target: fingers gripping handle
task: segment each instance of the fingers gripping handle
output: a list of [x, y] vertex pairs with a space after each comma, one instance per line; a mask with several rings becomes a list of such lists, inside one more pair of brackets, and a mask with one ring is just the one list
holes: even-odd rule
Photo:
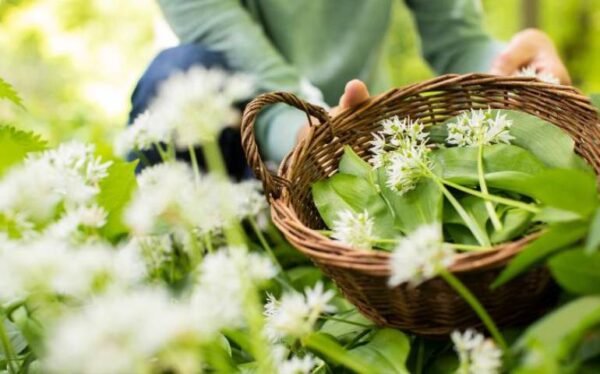
[[242, 145], [248, 162], [254, 173], [263, 183], [265, 194], [275, 197], [279, 196], [282, 188], [289, 185], [289, 181], [270, 172], [261, 157], [256, 140], [255, 133], [255, 124], [257, 116], [264, 107], [272, 104], [281, 103], [285, 103], [298, 109], [301, 110], [307, 114], [309, 125], [313, 125], [311, 117], [317, 118], [322, 124], [328, 122], [330, 118], [326, 110], [320, 107], [307, 102], [290, 93], [280, 92], [273, 92], [260, 95], [249, 103], [245, 108], [242, 120], [241, 131]]

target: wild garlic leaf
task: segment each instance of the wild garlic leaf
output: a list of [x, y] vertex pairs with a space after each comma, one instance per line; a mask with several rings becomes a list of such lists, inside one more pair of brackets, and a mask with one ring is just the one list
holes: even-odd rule
[[339, 212], [349, 210], [355, 213], [361, 213], [366, 210], [375, 222], [374, 229], [374, 233], [378, 238], [391, 239], [397, 237], [397, 232], [394, 228], [394, 219], [392, 214], [382, 197], [373, 185], [363, 178], [354, 175], [342, 174], [336, 174], [328, 179], [316, 182], [312, 187], [313, 200], [321, 216], [328, 227], [333, 227], [333, 222], [337, 220]]
[[[501, 177], [506, 177], [505, 183], [509, 185], [513, 182], [512, 176], [533, 175], [539, 173], [547, 167], [531, 153], [519, 147], [502, 144], [496, 144], [494, 145], [484, 146], [483, 159], [484, 169], [486, 180], [491, 176], [497, 180]], [[477, 163], [478, 151], [477, 147], [452, 147], [450, 148], [442, 148], [435, 150], [431, 153], [431, 157], [439, 164], [439, 169], [443, 178], [450, 181], [467, 185], [478, 185]]]
[[600, 294], [600, 252], [590, 253], [586, 253], [581, 247], [577, 249], [566, 251], [552, 257], [548, 262], [550, 270], [555, 280], [559, 283], [562, 288], [571, 293], [580, 295], [593, 294]]
[[349, 342], [359, 334], [365, 331], [366, 329], [372, 327], [364, 327], [359, 325], [373, 326], [373, 322], [364, 317], [356, 308], [353, 308], [348, 311], [341, 312], [334, 315], [338, 320], [326, 320], [323, 324], [320, 330], [322, 332], [331, 335], [343, 343]]
[[524, 272], [534, 265], [543, 261], [552, 254], [572, 245], [582, 239], [587, 234], [587, 224], [577, 221], [573, 222], [562, 223], [550, 226], [536, 239], [525, 246], [521, 251], [507, 266], [493, 283], [491, 288], [494, 289], [508, 282]]
[[372, 166], [365, 161], [350, 147], [346, 145], [344, 148], [344, 153], [340, 160], [339, 167], [339, 173], [346, 174], [354, 175], [359, 177], [368, 178], [372, 170]]
[[501, 243], [516, 238], [523, 234], [530, 224], [532, 220], [533, 214], [522, 209], [516, 208], [510, 208], [505, 210], [501, 217], [502, 228], [501, 230], [492, 232], [490, 236], [492, 244]]
[[351, 356], [358, 357], [369, 364], [371, 374], [407, 374], [409, 373], [406, 367], [406, 363], [410, 350], [410, 341], [406, 335], [400, 331], [392, 329], [381, 329], [376, 332], [368, 343], [348, 351]]
[[442, 219], [442, 212], [443, 196], [441, 191], [434, 181], [427, 178], [423, 178], [414, 189], [401, 195], [387, 187], [386, 180], [385, 170], [381, 168], [377, 170], [378, 184], [382, 194], [385, 199], [394, 213], [396, 228], [406, 234], [411, 232], [424, 224], [438, 222]]
[[600, 246], [600, 208], [598, 208], [595, 213], [591, 221], [588, 236], [585, 245], [585, 252], [590, 253], [597, 252]]
[[11, 167], [23, 161], [28, 153], [45, 150], [47, 146], [46, 142], [40, 138], [40, 136], [32, 132], [28, 132], [17, 129], [9, 125], [0, 125], [0, 176]]
[[[443, 211], [443, 222], [450, 236], [455, 243], [468, 244], [478, 245], [477, 241], [458, 213], [448, 201], [445, 201]], [[484, 200], [473, 196], [466, 196], [458, 200], [466, 212], [472, 217], [476, 224], [480, 227], [482, 232], [486, 233], [486, 226], [489, 219], [489, 216], [486, 210]]]
[[[600, 323], [600, 296], [589, 296], [576, 299], [547, 315], [529, 327], [514, 345], [515, 353], [523, 352], [527, 354], [527, 349], [531, 350], [532, 357], [523, 357], [522, 361], [533, 360], [529, 362], [542, 366], [551, 366], [556, 363], [563, 363], [567, 361], [587, 331]], [[555, 362], [534, 362], [551, 360]]]

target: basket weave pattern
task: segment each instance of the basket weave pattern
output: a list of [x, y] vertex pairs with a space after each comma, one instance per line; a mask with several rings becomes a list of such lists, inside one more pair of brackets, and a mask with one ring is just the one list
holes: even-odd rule
[[[480, 326], [480, 322], [467, 304], [441, 279], [435, 278], [416, 287], [404, 285], [389, 289], [387, 282], [390, 273], [388, 252], [373, 250], [356, 250], [328, 238], [316, 231], [325, 227], [313, 202], [310, 188], [313, 183], [335, 173], [345, 145], [350, 145], [363, 159], [369, 156], [370, 140], [380, 121], [394, 115], [419, 119], [427, 126], [440, 123], [464, 110], [481, 108], [512, 109], [530, 113], [562, 128], [574, 139], [577, 151], [599, 174], [600, 170], [600, 127], [596, 111], [587, 98], [571, 87], [542, 83], [532, 78], [501, 77], [481, 74], [447, 75], [386, 92], [357, 107], [330, 118], [326, 111], [286, 93], [272, 93], [259, 96], [246, 107], [242, 123], [242, 141], [247, 158], [256, 175], [262, 180], [271, 209], [274, 222], [292, 244], [305, 254], [335, 282], [341, 291], [361, 312], [379, 325], [393, 327], [423, 335], [444, 335], [455, 329]], [[503, 326], [525, 323], [536, 317], [552, 304], [555, 288], [546, 269], [540, 266], [491, 292], [489, 286], [509, 260], [521, 250], [526, 243], [534, 238], [534, 234], [516, 241], [499, 245], [483, 253], [460, 253], [450, 269], [480, 300], [497, 323]], [[281, 102], [286, 103], [306, 112], [311, 124], [308, 134], [284, 160], [277, 175], [268, 170], [260, 157], [254, 134], [254, 121], [263, 106]]]

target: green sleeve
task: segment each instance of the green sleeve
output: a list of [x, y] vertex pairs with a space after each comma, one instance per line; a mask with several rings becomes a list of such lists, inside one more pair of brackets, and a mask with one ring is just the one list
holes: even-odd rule
[[[196, 42], [212, 50], [222, 52], [231, 69], [251, 75], [257, 84], [257, 92], [284, 91], [296, 93], [313, 102], [319, 102], [320, 91], [316, 90], [317, 97], [310, 97], [315, 91], [313, 85], [310, 93], [302, 89], [307, 85], [301, 83], [302, 78], [296, 69], [285, 61], [268, 39], [261, 28], [242, 5], [239, 0], [157, 0], [169, 24], [183, 43]], [[282, 106], [267, 109], [257, 122], [257, 140], [263, 156], [268, 160], [279, 162], [295, 143], [296, 135], [303, 122], [301, 112]]]
[[407, 0], [406, 3], [411, 10], [421, 38], [423, 56], [429, 64], [438, 74], [453, 73], [487, 72], [491, 66], [494, 57], [502, 51], [503, 44], [492, 39], [484, 30], [482, 25], [483, 13], [480, 0]]

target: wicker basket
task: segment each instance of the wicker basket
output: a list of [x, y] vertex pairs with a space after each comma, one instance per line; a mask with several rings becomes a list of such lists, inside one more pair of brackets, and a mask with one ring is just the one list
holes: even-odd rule
[[[387, 92], [352, 110], [347, 110], [331, 119], [324, 109], [307, 103], [288, 93], [272, 93], [259, 96], [246, 107], [242, 125], [242, 142], [248, 160], [255, 173], [262, 181], [270, 203], [274, 222], [292, 244], [305, 254], [335, 282], [343, 294], [366, 316], [379, 325], [393, 327], [427, 336], [444, 335], [455, 329], [481, 326], [480, 321], [467, 304], [441, 278], [434, 278], [414, 288], [404, 285], [389, 289], [387, 282], [390, 272], [388, 265], [389, 253], [375, 250], [354, 250], [319, 233], [325, 227], [311, 197], [310, 185], [335, 173], [345, 145], [350, 145], [362, 157], [368, 157], [370, 141], [379, 121], [393, 115], [421, 120], [425, 125], [440, 123], [466, 109], [488, 107], [520, 110], [540, 117], [566, 130], [575, 140], [577, 152], [587, 160], [598, 173], [600, 169], [600, 153], [597, 144], [600, 139], [600, 128], [596, 111], [587, 98], [571, 87], [542, 83], [532, 78], [502, 77], [478, 74], [464, 75], [447, 75]], [[523, 324], [538, 316], [554, 302], [555, 288], [546, 269], [538, 267], [493, 291], [488, 288], [507, 262], [536, 236], [532, 235], [517, 241], [500, 245], [487, 252], [459, 254], [450, 269], [480, 300], [497, 323], [502, 326]], [[302, 110], [320, 122], [312, 123], [308, 136], [286, 157], [277, 176], [270, 173], [261, 159], [255, 142], [254, 123], [258, 113], [264, 106], [280, 102], [286, 103]]]

